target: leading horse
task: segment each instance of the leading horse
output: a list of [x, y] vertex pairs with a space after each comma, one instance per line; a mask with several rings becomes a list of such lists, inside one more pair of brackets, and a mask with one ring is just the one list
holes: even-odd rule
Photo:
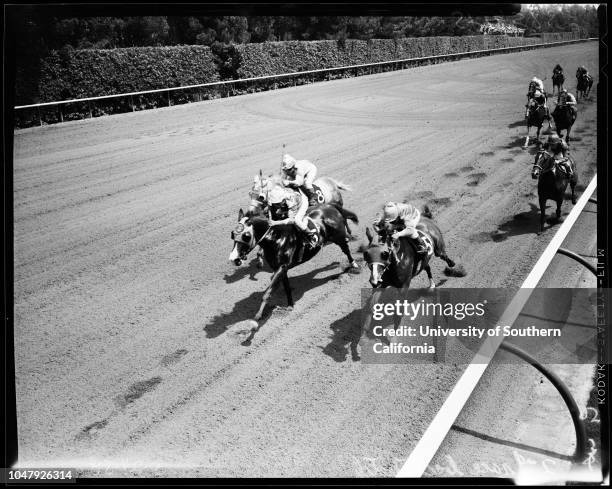
[[260, 216], [248, 217], [240, 210], [238, 216], [238, 225], [231, 234], [234, 246], [229, 257], [236, 265], [240, 265], [258, 244], [263, 251], [264, 258], [273, 271], [272, 279], [265, 291], [261, 305], [254, 318], [256, 322], [260, 320], [274, 288], [282, 281], [289, 306], [294, 306], [288, 275], [288, 270], [309, 260], [317, 254], [324, 243], [334, 243], [339, 246], [348, 259], [351, 268], [357, 269], [358, 267], [350, 252], [346, 230], [346, 220], [349, 219], [358, 224], [358, 217], [350, 211], [330, 205], [321, 205], [308, 212], [308, 217], [316, 226], [322, 239], [317, 247], [309, 247], [305, 245], [304, 240], [293, 224], [270, 226], [270, 222], [267, 218]]
[[536, 155], [533, 166], [532, 173], [532, 179], [538, 179], [538, 195], [540, 211], [540, 232], [544, 231], [544, 227], [546, 210], [546, 204], [547, 200], [552, 200], [556, 202], [556, 216], [559, 221], [561, 217], [561, 206], [564, 199], [566, 190], [569, 182], [571, 189], [571, 196], [572, 204], [576, 203], [575, 189], [577, 182], [576, 166], [572, 159], [573, 175], [570, 176], [565, 168], [552, 156], [542, 149]]
[[[253, 185], [250, 192], [250, 196], [251, 200], [247, 212], [248, 216], [263, 214], [267, 211], [267, 194], [275, 185], [283, 185], [281, 175], [271, 175], [264, 178], [261, 169], [259, 175], [255, 176], [253, 180]], [[313, 181], [314, 192], [317, 200], [317, 204], [331, 204], [337, 207], [343, 207], [343, 198], [340, 190], [351, 191], [351, 187], [339, 181], [329, 177], [319, 177]]]

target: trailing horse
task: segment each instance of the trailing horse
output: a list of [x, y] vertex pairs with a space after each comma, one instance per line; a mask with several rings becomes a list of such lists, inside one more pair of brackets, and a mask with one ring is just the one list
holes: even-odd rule
[[336, 243], [347, 257], [351, 268], [357, 269], [358, 267], [350, 252], [346, 230], [346, 220], [349, 219], [358, 224], [358, 217], [350, 211], [330, 205], [321, 205], [311, 210], [307, 215], [310, 220], [317, 228], [320, 236], [319, 245], [313, 248], [305, 245], [303, 237], [293, 224], [270, 226], [270, 222], [267, 218], [260, 216], [248, 217], [240, 210], [238, 216], [239, 223], [231, 235], [234, 245], [229, 259], [239, 266], [247, 256], [258, 244], [263, 251], [264, 258], [273, 270], [272, 279], [264, 294], [261, 305], [254, 318], [257, 322], [261, 319], [265, 307], [274, 288], [282, 281], [290, 308], [294, 304], [287, 272], [292, 268], [309, 260], [318, 253], [324, 243]]
[[561, 131], [565, 130], [566, 132], [565, 140], [568, 145], [570, 144], [570, 135], [571, 129], [577, 117], [577, 112], [574, 107], [567, 105], [558, 105], [553, 112], [552, 115], [555, 125], [555, 129], [560, 138], [561, 136], [562, 138]]
[[538, 152], [535, 158], [532, 171], [532, 179], [538, 179], [538, 195], [540, 211], [540, 233], [544, 230], [546, 206], [547, 200], [553, 200], [557, 203], [556, 212], [557, 221], [561, 218], [561, 206], [564, 199], [566, 190], [569, 182], [571, 189], [571, 196], [572, 204], [576, 203], [575, 189], [577, 182], [576, 164], [570, 159], [573, 169], [573, 175], [570, 176], [564, 166], [552, 156], [543, 150]]
[[552, 95], [554, 95], [555, 91], [555, 86], [557, 89], [557, 94], [559, 95], [561, 91], [562, 89], [563, 91], [563, 86], [565, 79], [565, 75], [561, 72], [555, 71], [552, 76], [552, 80], [553, 88]]
[[[537, 129], [536, 138], [538, 145], [540, 142], [539, 138], [543, 123], [546, 118], [547, 120], [547, 113], [545, 105], [540, 105], [536, 103], [532, 103], [528, 109], [528, 113], [526, 118], [527, 126], [527, 133], [525, 139], [524, 148], [527, 148], [529, 143], [529, 136], [531, 127], [535, 127]], [[548, 118], [549, 129], [550, 127], [550, 118]]]
[[398, 288], [409, 288], [412, 279], [425, 269], [430, 282], [430, 288], [436, 288], [429, 263], [432, 256], [437, 256], [446, 262], [452, 269], [456, 264], [446, 255], [445, 244], [441, 231], [431, 219], [431, 214], [426, 208], [423, 215], [429, 217], [422, 217], [417, 227], [417, 232], [420, 232], [430, 247], [427, 256], [421, 257], [417, 254], [415, 244], [410, 238], [402, 237], [393, 243], [379, 244], [374, 244], [371, 230], [367, 227], [366, 232], [369, 242], [368, 248], [364, 252], [364, 258], [370, 269], [371, 273], [369, 281], [373, 288], [382, 288], [390, 286]]
[[583, 73], [578, 77], [577, 86], [577, 99], [584, 98], [588, 97], [593, 84], [593, 79], [588, 73]]

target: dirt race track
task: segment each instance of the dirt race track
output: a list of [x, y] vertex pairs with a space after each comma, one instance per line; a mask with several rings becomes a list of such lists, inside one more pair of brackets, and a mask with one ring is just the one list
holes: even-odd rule
[[[434, 261], [434, 279], [443, 287], [518, 287], [558, 227], [554, 226], [538, 237], [537, 186], [530, 176], [534, 147], [522, 150], [523, 113], [528, 80], [534, 75], [545, 76], [548, 90], [553, 65], [561, 61], [567, 72], [570, 91], [575, 92], [574, 70], [581, 63], [596, 73], [598, 44], [593, 42], [436, 65], [175, 107], [16, 131], [14, 161], [15, 343], [20, 463], [116, 468], [113, 474], [148, 474], [165, 467], [163, 474], [201, 476], [359, 476], [359, 459], [374, 458], [381, 461], [381, 475], [395, 475], [395, 461], [410, 453], [464, 368], [459, 365], [364, 365], [359, 358], [360, 289], [368, 286], [368, 272], [343, 273], [347, 262], [337, 247], [328, 246], [310, 262], [289, 273], [297, 306], [289, 312], [281, 289], [273, 296], [272, 307], [250, 345], [241, 345], [243, 329], [256, 310], [271, 273], [250, 266], [236, 267], [227, 261], [239, 206], [246, 206], [252, 177], [262, 168], [267, 174], [278, 169], [283, 143], [293, 156], [314, 160], [320, 172], [351, 184], [354, 192], [344, 192], [345, 205], [362, 219], [351, 247], [360, 263], [365, 229], [386, 200], [418, 199], [429, 202], [446, 239], [449, 255], [468, 270], [466, 278], [445, 278], [441, 260]], [[580, 102], [572, 146], [583, 190], [596, 170], [596, 86], [589, 101]], [[415, 286], [427, 286], [426, 277], [418, 277]], [[565, 201], [564, 216], [571, 210], [571, 202]]]

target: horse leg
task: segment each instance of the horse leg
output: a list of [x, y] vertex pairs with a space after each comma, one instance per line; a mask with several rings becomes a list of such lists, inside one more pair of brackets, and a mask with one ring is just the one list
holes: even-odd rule
[[445, 254], [447, 253], [442, 253], [438, 255], [437, 256], [447, 263], [447, 265], [451, 268], [455, 267], [456, 263]]
[[431, 289], [435, 288], [435, 282], [434, 282], [432, 274], [430, 265], [428, 264], [424, 266], [424, 268], [427, 274], [430, 284], [429, 288]]
[[287, 298], [289, 308], [294, 306], [294, 302], [292, 297], [292, 293], [289, 280], [288, 277], [288, 270], [286, 269], [282, 276], [283, 284], [283, 285]]
[[286, 265], [282, 265], [280, 268], [275, 271], [273, 275], [270, 283], [266, 289], [259, 309], [254, 318], [257, 322], [261, 319], [264, 310], [269, 300], [270, 296], [278, 281], [286, 271]]
[[257, 252], [257, 261], [256, 265], [258, 269], [262, 269], [264, 265], [263, 257], [264, 255], [263, 251], [260, 247]]
[[563, 200], [563, 198], [562, 198], [556, 201], [557, 206], [556, 209], [556, 216], [557, 222], [560, 222], [561, 220], [561, 207]]
[[343, 253], [347, 256], [349, 263], [350, 268], [354, 269], [358, 269], [360, 267], [359, 266], [354, 259], [351, 254], [347, 241], [348, 238], [344, 237], [339, 239], [341, 240], [336, 242], [341, 249]]
[[525, 142], [523, 146], [526, 150], [527, 146], [528, 148], [529, 140], [530, 127], [528, 124], [527, 129], [527, 133], [525, 138]]
[[546, 207], [546, 199], [539, 198], [540, 214], [540, 232], [543, 232], [544, 230]]

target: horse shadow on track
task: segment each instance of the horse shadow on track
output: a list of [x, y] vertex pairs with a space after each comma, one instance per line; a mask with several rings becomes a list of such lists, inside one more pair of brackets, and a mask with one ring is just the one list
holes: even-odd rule
[[[337, 320], [330, 324], [330, 329], [333, 333], [328, 344], [323, 347], [319, 347], [323, 353], [331, 358], [338, 363], [347, 361], [349, 354], [353, 362], [361, 360], [358, 348], [359, 343], [364, 332], [362, 326], [362, 307], [352, 311], [345, 316]], [[373, 335], [371, 331], [365, 331], [365, 335], [370, 339], [379, 339], [379, 337]], [[445, 283], [448, 279], [442, 279], [436, 284], [437, 288]], [[383, 341], [388, 340], [384, 337]], [[396, 326], [398, 328], [399, 322]]]
[[539, 206], [533, 203], [529, 203], [530, 207], [529, 211], [523, 212], [516, 215], [500, 224], [494, 232], [483, 232], [475, 234], [470, 237], [470, 242], [480, 243], [489, 241], [498, 242], [504, 241], [510, 237], [528, 234], [537, 234], [539, 230], [539, 219], [540, 213]]
[[[242, 321], [251, 320], [257, 311], [262, 301], [264, 292], [270, 278], [268, 276], [266, 282], [262, 284], [262, 290], [255, 292], [235, 303], [232, 311], [215, 316], [203, 329], [208, 338], [214, 338], [224, 333], [233, 326]], [[322, 285], [341, 276], [347, 272], [341, 271], [335, 274], [319, 278], [314, 278], [320, 273], [335, 269], [339, 266], [339, 262], [335, 262], [322, 268], [307, 273], [302, 275], [290, 276], [290, 279], [294, 302], [298, 304], [305, 292], [313, 289]], [[274, 291], [273, 296], [280, 300], [284, 307], [286, 305], [286, 299], [284, 291], [281, 285]], [[258, 329], [262, 327], [271, 315], [272, 307], [266, 307], [267, 312], [260, 321]]]
[[508, 125], [507, 127], [510, 128], [522, 127], [526, 127], [526, 123], [525, 119], [521, 119], [520, 121], [517, 121]]

